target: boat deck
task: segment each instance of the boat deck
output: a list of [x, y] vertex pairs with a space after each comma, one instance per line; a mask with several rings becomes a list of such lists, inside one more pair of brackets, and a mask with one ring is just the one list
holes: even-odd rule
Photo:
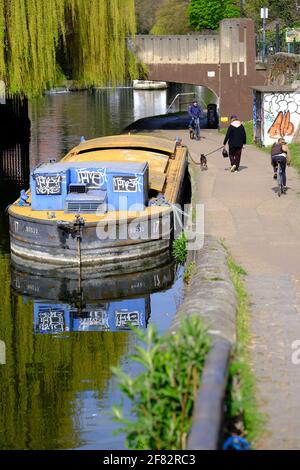
[[[143, 163], [147, 160], [149, 167], [149, 188], [163, 194], [170, 204], [176, 204], [186, 166], [186, 147], [175, 148], [175, 142], [160, 138], [137, 135], [124, 135], [90, 140], [76, 147], [63, 158], [60, 162], [81, 163], [84, 167], [84, 162], [120, 162]], [[114, 220], [122, 221], [138, 218], [144, 219], [169, 211], [169, 206], [150, 206], [141, 211], [110, 211], [104, 214], [88, 213], [84, 214], [85, 223], [93, 223], [103, 221], [108, 222]], [[18, 206], [14, 203], [9, 210], [10, 214], [22, 218], [49, 221], [61, 220], [69, 222], [74, 220], [74, 213], [65, 213], [64, 211], [32, 210], [30, 206]], [[155, 144], [157, 151], [152, 151]], [[28, 191], [29, 199], [30, 203], [30, 191]], [[119, 148], [126, 145], [126, 148]]]

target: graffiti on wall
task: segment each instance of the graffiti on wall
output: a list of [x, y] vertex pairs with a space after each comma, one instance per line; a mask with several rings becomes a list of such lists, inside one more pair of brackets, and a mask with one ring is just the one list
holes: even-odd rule
[[138, 328], [142, 328], [144, 327], [142, 319], [142, 314], [138, 310], [130, 311], [127, 309], [120, 309], [115, 311], [116, 327], [119, 329], [125, 329], [125, 330], [130, 328], [130, 326], [134, 326]]
[[300, 92], [291, 92], [289, 93], [266, 93], [264, 96], [263, 108], [264, 120], [264, 145], [272, 145], [278, 138], [283, 137], [287, 142], [291, 142], [300, 124]]
[[38, 316], [38, 322], [36, 330], [40, 333], [59, 333], [64, 332], [65, 329], [64, 310], [50, 307], [46, 308], [43, 307], [39, 309]]
[[79, 322], [76, 329], [79, 331], [87, 331], [91, 330], [102, 331], [109, 331], [110, 327], [109, 326], [109, 315], [107, 311], [102, 309], [97, 310], [88, 312], [87, 316], [79, 319]]
[[142, 191], [143, 187], [143, 185], [141, 177], [137, 176], [133, 177], [134, 176], [114, 176], [113, 179], [113, 191], [116, 192], [138, 192]]
[[96, 188], [99, 187], [103, 187], [107, 182], [106, 168], [102, 168], [95, 170], [90, 170], [85, 168], [81, 168], [76, 170], [78, 181], [78, 183], [86, 184], [87, 186]]
[[36, 175], [35, 177], [36, 189], [36, 194], [39, 195], [60, 195], [61, 193], [61, 176], [59, 175]]

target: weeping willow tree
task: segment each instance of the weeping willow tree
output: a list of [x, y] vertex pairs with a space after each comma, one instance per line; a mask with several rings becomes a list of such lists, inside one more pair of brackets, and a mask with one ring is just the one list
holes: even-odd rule
[[135, 15], [134, 0], [0, 0], [0, 79], [6, 81], [10, 94], [22, 94], [30, 97], [39, 94], [45, 89], [54, 86], [62, 75], [61, 64], [58, 63], [58, 54], [68, 57], [71, 63], [73, 78], [91, 85], [115, 84], [123, 81], [128, 77], [133, 78], [137, 72], [137, 65], [133, 55], [127, 50], [125, 38], [135, 35]]

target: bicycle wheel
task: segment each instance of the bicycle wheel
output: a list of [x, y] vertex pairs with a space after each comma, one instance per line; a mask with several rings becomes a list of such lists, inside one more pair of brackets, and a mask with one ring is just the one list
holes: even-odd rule
[[279, 164], [277, 176], [278, 189], [277, 192], [279, 198], [283, 192], [282, 175], [280, 166]]

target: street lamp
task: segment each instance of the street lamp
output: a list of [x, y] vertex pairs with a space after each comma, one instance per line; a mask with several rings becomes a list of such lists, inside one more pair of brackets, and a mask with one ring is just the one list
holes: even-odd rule
[[268, 8], [266, 7], [262, 7], [260, 13], [261, 13], [260, 17], [261, 16], [263, 28], [263, 36], [262, 55], [262, 59], [263, 63], [265, 61], [266, 51], [266, 20], [268, 17]]

